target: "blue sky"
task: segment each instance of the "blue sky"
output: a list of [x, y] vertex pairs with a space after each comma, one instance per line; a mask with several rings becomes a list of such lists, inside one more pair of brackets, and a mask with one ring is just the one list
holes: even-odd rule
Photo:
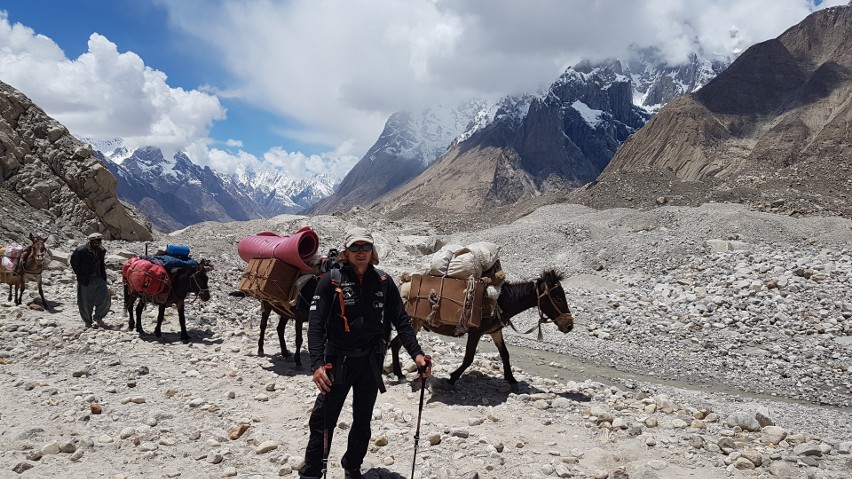
[[621, 55], [631, 43], [659, 46], [674, 63], [699, 46], [707, 52], [728, 54], [776, 36], [818, 8], [848, 3], [844, 0], [829, 0], [816, 7], [811, 0], [584, 0], [340, 0], [0, 0], [0, 79], [23, 92], [78, 136], [102, 139], [121, 137], [131, 146], [157, 145], [167, 152], [185, 150], [195, 162], [230, 173], [238, 163], [281, 170], [298, 179], [324, 172], [340, 179], [377, 139], [388, 116], [396, 110], [413, 110], [438, 103], [451, 104], [476, 96], [489, 97], [534, 90], [553, 81], [563, 69], [581, 59]]

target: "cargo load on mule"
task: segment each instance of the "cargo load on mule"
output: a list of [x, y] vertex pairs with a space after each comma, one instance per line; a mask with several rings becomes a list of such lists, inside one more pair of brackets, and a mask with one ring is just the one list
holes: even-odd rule
[[162, 302], [166, 299], [163, 296], [162, 301], [155, 301], [160, 294], [164, 296], [168, 294], [168, 288], [170, 283], [168, 274], [162, 262], [154, 258], [134, 256], [125, 261], [122, 266], [122, 277], [128, 288], [143, 295], [151, 297], [152, 302]]
[[309, 304], [317, 281], [317, 275], [336, 267], [337, 261], [337, 249], [331, 249], [326, 257], [318, 256], [319, 238], [310, 227], [303, 227], [294, 234], [284, 236], [269, 232], [263, 232], [243, 238], [238, 245], [238, 255], [248, 263], [239, 283], [239, 290], [228, 294], [237, 297], [248, 296], [260, 300], [261, 306], [260, 336], [258, 342], [257, 356], [265, 355], [263, 344], [270, 314], [274, 311], [279, 315], [277, 331], [282, 357], [287, 358], [291, 356], [284, 339], [284, 333], [288, 319], [295, 318], [296, 334], [295, 364], [301, 366], [300, 354], [303, 324], [307, 321]]
[[238, 255], [248, 263], [239, 283], [239, 290], [246, 295], [264, 301], [268, 301], [289, 310], [297, 298], [300, 288], [309, 278], [301, 278], [314, 273], [316, 268], [311, 264], [317, 260], [317, 252], [319, 244], [318, 235], [307, 225], [292, 235], [283, 236], [270, 232], [263, 232], [243, 238], [238, 244]]
[[153, 255], [148, 255], [147, 244], [145, 254], [141, 256], [133, 256], [124, 262], [122, 266], [122, 277], [126, 286], [130, 291], [143, 297], [146, 302], [161, 304], [165, 303], [172, 285], [169, 272], [187, 268], [195, 268], [199, 265], [198, 261], [190, 257], [190, 251], [188, 246], [169, 245], [163, 250], [159, 250]]
[[[538, 324], [526, 333], [538, 328], [541, 339], [541, 325], [552, 322], [562, 334], [573, 330], [573, 318], [560, 282], [564, 276], [554, 269], [543, 270], [537, 279], [518, 282], [507, 282], [498, 257], [499, 249], [495, 244], [482, 242], [463, 247], [451, 245], [428, 257], [423, 273], [407, 278], [403, 275], [400, 291], [415, 330], [422, 328], [440, 335], [456, 337], [467, 335], [465, 355], [460, 366], [450, 374], [449, 383], [454, 385], [473, 361], [477, 346], [482, 336], [489, 335], [498, 351], [503, 364], [503, 374], [513, 392], [519, 392], [519, 384], [512, 374], [508, 351], [501, 330], [508, 325], [514, 329], [511, 319], [526, 310], [537, 308], [539, 317]], [[391, 341], [392, 367], [394, 374], [403, 379], [399, 353], [402, 343], [398, 336]]]
[[144, 333], [141, 321], [141, 313], [146, 303], [158, 305], [157, 325], [154, 334], [159, 337], [166, 307], [173, 305], [177, 307], [181, 332], [181, 338], [184, 342], [190, 340], [186, 328], [184, 303], [188, 294], [193, 293], [204, 302], [210, 299], [207, 273], [214, 268], [207, 259], [198, 261], [190, 257], [188, 246], [168, 245], [165, 250], [160, 250], [154, 255], [148, 256], [146, 243], [145, 255], [130, 257], [122, 266], [122, 277], [124, 285], [124, 311], [129, 317], [129, 330], [135, 330], [140, 334]]
[[496, 301], [499, 294], [499, 288], [505, 278], [499, 259], [499, 246], [489, 242], [477, 242], [464, 247], [457, 245], [447, 245], [426, 259], [421, 273], [403, 277], [401, 291], [408, 315], [423, 322], [427, 326], [444, 324], [456, 326], [458, 334], [463, 334], [470, 328], [476, 328], [480, 326], [482, 318], [497, 314]]
[[18, 259], [23, 251], [24, 247], [16, 243], [5, 246], [0, 246], [0, 249], [2, 249], [0, 265], [6, 271], [12, 272], [16, 270], [18, 261]]

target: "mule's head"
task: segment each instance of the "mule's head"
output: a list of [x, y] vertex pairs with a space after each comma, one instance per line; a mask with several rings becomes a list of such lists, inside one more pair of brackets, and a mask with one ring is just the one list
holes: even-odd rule
[[210, 298], [210, 293], [208, 284], [209, 280], [207, 272], [213, 269], [213, 267], [208, 260], [202, 259], [190, 277], [190, 291], [195, 292], [202, 301], [208, 301]]
[[45, 238], [30, 233], [29, 237], [32, 243], [27, 249], [28, 250], [21, 259], [23, 261], [40, 267], [44, 262], [47, 249], [45, 242]]
[[546, 270], [536, 281], [536, 287], [538, 298], [539, 307], [542, 313], [546, 318], [554, 323], [561, 332], [566, 333], [570, 332], [573, 327], [573, 316], [570, 311], [565, 294], [560, 282], [564, 276], [554, 270]]

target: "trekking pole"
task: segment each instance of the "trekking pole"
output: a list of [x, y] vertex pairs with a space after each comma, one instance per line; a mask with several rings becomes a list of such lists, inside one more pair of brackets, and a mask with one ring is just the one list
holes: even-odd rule
[[[327, 475], [327, 466], [329, 454], [328, 432], [327, 417], [328, 410], [327, 393], [322, 393], [324, 397], [323, 402], [323, 447], [322, 470], [322, 475], [323, 479], [326, 479]], [[327, 376], [332, 368], [332, 364], [328, 363], [322, 366]]]
[[410, 479], [413, 479], [414, 475], [415, 467], [419, 438], [421, 420], [424, 398], [426, 378], [425, 374], [426, 368], [428, 368], [431, 362], [431, 357], [427, 355], [424, 358], [426, 362], [426, 367], [418, 368], [419, 378], [421, 381], [421, 388], [418, 413], [416, 430], [414, 438], [414, 454], [412, 462], [412, 466]]

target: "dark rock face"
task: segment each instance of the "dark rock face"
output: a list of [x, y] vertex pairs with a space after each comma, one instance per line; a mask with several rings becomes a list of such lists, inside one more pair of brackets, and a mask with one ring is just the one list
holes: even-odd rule
[[779, 40], [775, 39], [755, 45], [744, 52], [724, 73], [711, 81], [695, 95], [712, 113], [736, 115], [765, 115], [782, 107], [788, 102], [795, 91], [805, 83], [806, 77], [793, 57]]
[[[632, 90], [630, 78], [623, 74], [620, 61], [609, 61], [601, 64], [582, 63], [564, 73], [550, 88], [547, 94], [522, 102], [506, 101], [505, 106], [497, 111], [493, 121], [450, 148], [449, 152], [419, 175], [380, 199], [378, 207], [387, 212], [399, 209], [410, 211], [415, 205], [457, 212], [507, 205], [543, 194], [580, 186], [594, 180], [606, 166], [621, 143], [648, 120], [648, 113], [632, 104]], [[448, 195], [453, 201], [441, 200], [441, 195]]]
[[621, 143], [632, 133], [647, 121], [648, 114], [632, 104], [632, 90], [630, 80], [622, 74], [620, 61], [612, 61], [596, 67], [584, 63], [567, 72], [551, 87], [550, 94], [533, 102], [525, 118], [520, 133], [519, 152], [523, 160], [523, 166], [535, 179], [536, 184], [544, 191], [579, 186], [595, 179], [608, 163]]
[[[98, 160], [90, 147], [73, 137], [64, 126], [48, 116], [27, 97], [7, 84], [0, 82], [0, 173], [3, 188], [23, 199], [24, 204], [16, 206], [19, 218], [46, 217], [51, 223], [42, 228], [70, 237], [96, 232], [102, 232], [107, 239], [152, 240], [151, 225], [133, 207], [118, 200], [115, 178]], [[17, 229], [15, 217], [4, 217], [3, 229], [8, 231]]]

